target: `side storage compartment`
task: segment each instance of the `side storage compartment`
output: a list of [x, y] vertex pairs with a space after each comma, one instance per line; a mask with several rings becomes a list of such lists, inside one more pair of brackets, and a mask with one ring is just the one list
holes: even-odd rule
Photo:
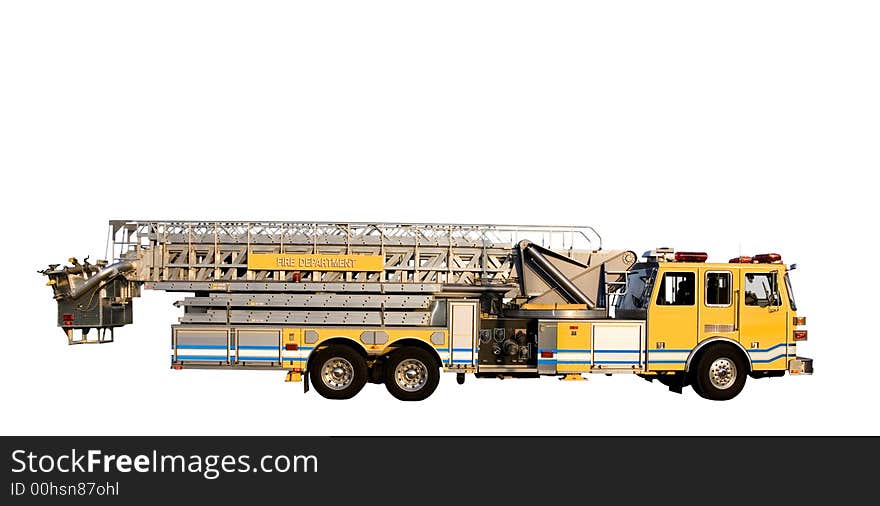
[[246, 328], [237, 328], [235, 332], [237, 356], [236, 360], [240, 365], [261, 367], [272, 366], [277, 367], [281, 365], [281, 329], [275, 328], [262, 328], [258, 329]]
[[644, 322], [636, 321], [629, 322], [619, 321], [611, 322], [592, 322], [592, 342], [593, 370], [643, 370], [645, 366], [645, 333]]
[[216, 366], [228, 365], [235, 360], [234, 349], [230, 347], [229, 333], [227, 327], [195, 327], [175, 325], [172, 329], [172, 362], [183, 365]]

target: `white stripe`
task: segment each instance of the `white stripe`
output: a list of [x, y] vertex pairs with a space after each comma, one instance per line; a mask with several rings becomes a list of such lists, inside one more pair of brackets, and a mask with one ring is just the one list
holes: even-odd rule
[[640, 358], [638, 353], [596, 353], [594, 356], [594, 360], [597, 362], [604, 361], [636, 361]]
[[788, 353], [794, 353], [795, 351], [794, 346], [789, 346], [787, 351], [785, 346], [780, 346], [769, 351], [759, 351], [749, 350], [749, 354], [752, 360], [764, 360]]
[[255, 357], [278, 357], [279, 355], [278, 350], [258, 349], [236, 349], [238, 355], [248, 356]]
[[569, 352], [559, 351], [556, 358], [561, 361], [585, 361], [589, 362], [591, 358], [591, 354], [586, 352]]
[[690, 352], [652, 352], [648, 351], [648, 357], [649, 361], [675, 360], [676, 361], [685, 361], [689, 355]]
[[176, 349], [175, 356], [198, 356], [225, 357], [227, 356], [227, 349], [186, 349]]

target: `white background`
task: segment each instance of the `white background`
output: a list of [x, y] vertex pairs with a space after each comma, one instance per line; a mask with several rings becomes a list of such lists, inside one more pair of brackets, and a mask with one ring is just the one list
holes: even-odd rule
[[[757, 1], [534, 2], [508, 1], [171, 2], [4, 2], [0, 12], [0, 159], [3, 175], [2, 224], [2, 434], [877, 434], [877, 373], [876, 184], [880, 107], [878, 6], [875, 2]], [[709, 402], [688, 391], [679, 396], [634, 377], [593, 376], [588, 382], [471, 379], [461, 388], [446, 374], [433, 397], [422, 403], [397, 402], [379, 385], [368, 385], [353, 401], [331, 402], [283, 381], [283, 372], [170, 371], [169, 328], [181, 312], [170, 304], [183, 295], [148, 291], [135, 302], [135, 324], [118, 330], [115, 345], [69, 347], [55, 323], [55, 304], [37, 269], [73, 256], [101, 257], [109, 218], [407, 221], [595, 225], [608, 246], [638, 251], [664, 245], [710, 252], [710, 261], [773, 250], [800, 267], [792, 276], [802, 315], [807, 316], [810, 339], [798, 352], [815, 359], [815, 376], [752, 381], [733, 402]]]

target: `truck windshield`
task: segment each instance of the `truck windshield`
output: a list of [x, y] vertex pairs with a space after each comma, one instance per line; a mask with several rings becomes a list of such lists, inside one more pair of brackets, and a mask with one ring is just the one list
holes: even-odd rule
[[794, 295], [791, 284], [789, 274], [787, 271], [784, 276], [785, 286], [786, 286], [786, 290], [788, 294], [790, 305], [792, 310], [795, 311], [797, 310]]
[[627, 283], [625, 293], [622, 297], [618, 297], [616, 307], [621, 310], [634, 309], [645, 309], [650, 301], [651, 293], [657, 270], [657, 267], [637, 267], [631, 270], [627, 276]]

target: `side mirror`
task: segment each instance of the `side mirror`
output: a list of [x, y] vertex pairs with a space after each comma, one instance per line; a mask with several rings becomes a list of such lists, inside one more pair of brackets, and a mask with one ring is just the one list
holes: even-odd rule
[[789, 266], [789, 270], [792, 271], [796, 269], [798, 264], [794, 263]]

